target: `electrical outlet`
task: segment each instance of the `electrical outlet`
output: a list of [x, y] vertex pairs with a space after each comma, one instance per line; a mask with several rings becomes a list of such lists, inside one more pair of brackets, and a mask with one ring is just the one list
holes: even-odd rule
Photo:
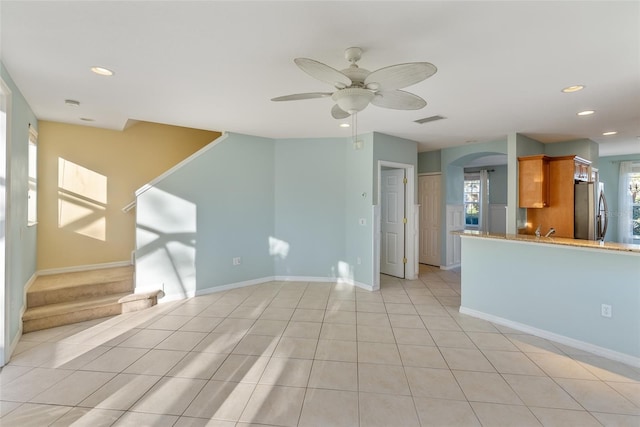
[[239, 257], [234, 257], [232, 261], [234, 266], [236, 266], [241, 264], [241, 258]]
[[366, 219], [364, 218], [360, 218], [359, 221], [359, 225], [363, 226], [366, 225]]
[[601, 307], [601, 316], [609, 318], [613, 317], [612, 316], [612, 306], [607, 304], [602, 304]]

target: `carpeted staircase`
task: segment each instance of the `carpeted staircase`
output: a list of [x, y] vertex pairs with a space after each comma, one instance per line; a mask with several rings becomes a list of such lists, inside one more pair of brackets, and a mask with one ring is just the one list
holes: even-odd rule
[[27, 308], [23, 316], [23, 333], [69, 324], [106, 317], [147, 308], [157, 304], [158, 297], [162, 297], [162, 291], [158, 291], [141, 294], [133, 294], [134, 284], [133, 280], [134, 270], [133, 266], [127, 266], [84, 271], [38, 276], [27, 292]]

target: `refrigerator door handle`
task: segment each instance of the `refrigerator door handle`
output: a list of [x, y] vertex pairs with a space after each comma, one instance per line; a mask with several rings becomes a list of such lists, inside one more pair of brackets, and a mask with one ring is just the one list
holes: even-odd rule
[[608, 209], [606, 199], [603, 192], [601, 190], [600, 194], [599, 199], [599, 205], [602, 209], [601, 214], [602, 219], [603, 217], [603, 222], [601, 232], [600, 230], [601, 235], [599, 236], [599, 240], [604, 240], [606, 233], [608, 225]]

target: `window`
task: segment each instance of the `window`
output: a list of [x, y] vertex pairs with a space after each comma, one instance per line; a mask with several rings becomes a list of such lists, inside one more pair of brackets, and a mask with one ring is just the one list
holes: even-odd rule
[[622, 161], [620, 164], [620, 173], [618, 193], [618, 241], [622, 243], [637, 243], [640, 238], [640, 162]]
[[[634, 239], [640, 239], [640, 172], [633, 172], [629, 174], [629, 190], [631, 201], [632, 230], [632, 235]], [[634, 168], [635, 169], [640, 169], [640, 164]]]
[[473, 174], [465, 174], [464, 189], [464, 202], [465, 224], [466, 228], [478, 228], [479, 223], [480, 201], [480, 179], [479, 175]]
[[30, 226], [37, 224], [37, 139], [38, 135], [35, 129], [29, 124], [28, 156], [28, 178], [27, 211], [27, 225]]

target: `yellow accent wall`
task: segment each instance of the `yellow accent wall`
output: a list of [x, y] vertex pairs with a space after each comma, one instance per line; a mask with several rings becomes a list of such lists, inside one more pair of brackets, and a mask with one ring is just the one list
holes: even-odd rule
[[135, 245], [135, 208], [126, 213], [121, 209], [134, 200], [134, 191], [219, 137], [221, 133], [145, 122], [139, 122], [122, 131], [118, 131], [39, 120], [38, 155], [38, 214], [37, 237], [37, 270], [44, 270], [129, 261]]

